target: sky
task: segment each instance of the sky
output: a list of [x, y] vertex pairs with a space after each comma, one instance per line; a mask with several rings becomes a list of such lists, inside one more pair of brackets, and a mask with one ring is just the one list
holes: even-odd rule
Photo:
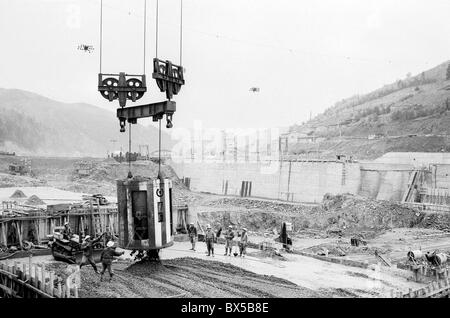
[[[450, 5], [449, 0], [310, 0], [306, 1], [284, 0], [183, 0], [183, 32], [182, 59], [186, 83], [176, 97], [177, 107], [173, 122], [175, 126], [190, 128], [198, 121], [206, 128], [256, 128], [285, 127], [305, 121], [346, 97], [367, 92], [406, 76], [410, 72], [414, 75], [450, 59], [450, 24], [448, 20]], [[99, 71], [99, 34], [100, 0], [0, 0], [0, 87], [25, 89], [62, 102], [85, 102], [113, 111], [119, 106], [116, 102], [111, 103], [101, 97], [97, 89], [97, 75]], [[108, 73], [142, 74], [144, 70], [144, 0], [103, 0], [103, 22], [102, 71]], [[158, 57], [180, 63], [180, 0], [159, 0]], [[164, 100], [165, 95], [158, 90], [151, 76], [156, 39], [155, 24], [156, 0], [147, 0], [146, 39], [145, 54], [148, 91], [139, 104]], [[77, 50], [78, 44], [89, 44], [95, 46], [92, 54]], [[260, 92], [250, 92], [251, 86], [260, 88]]]

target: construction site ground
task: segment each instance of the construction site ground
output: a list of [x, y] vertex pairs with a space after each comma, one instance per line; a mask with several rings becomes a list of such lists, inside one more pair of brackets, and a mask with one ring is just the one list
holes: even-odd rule
[[[246, 259], [223, 256], [224, 245], [217, 244], [215, 258], [205, 256], [205, 243], [199, 242], [197, 252], [190, 251], [188, 242], [175, 242], [174, 246], [161, 251], [162, 264], [131, 264], [124, 258], [113, 265], [118, 276], [111, 282], [99, 283], [99, 278], [90, 267], [82, 267], [81, 297], [310, 297], [388, 297], [392, 289], [406, 292], [410, 288], [418, 288], [425, 285], [412, 281], [412, 272], [396, 268], [396, 263], [405, 261], [407, 251], [412, 250], [450, 252], [450, 232], [439, 230], [448, 226], [446, 218], [437, 218], [424, 224], [425, 215], [396, 204], [348, 195], [327, 196], [322, 204], [317, 205], [284, 202], [276, 200], [230, 197], [189, 191], [167, 165], [162, 169], [174, 182], [174, 204], [188, 204], [190, 212], [203, 227], [210, 223], [215, 230], [232, 224], [235, 229], [248, 228], [250, 241], [254, 247], [263, 242], [274, 242], [278, 236], [282, 222], [292, 222], [294, 230], [291, 234], [294, 251], [315, 255], [327, 250], [329, 257], [352, 260], [368, 264], [368, 269], [329, 262], [307, 256], [283, 252], [281, 257], [255, 249], [249, 249]], [[81, 193], [100, 193], [114, 198], [116, 189], [115, 179], [126, 178], [127, 163], [119, 164], [109, 160], [96, 160], [94, 170], [90, 176], [80, 177], [73, 174], [73, 159], [54, 158], [47, 160], [41, 159], [33, 162], [34, 176], [9, 175], [6, 170], [7, 165], [0, 162], [0, 187], [22, 187], [45, 186]], [[134, 174], [153, 176], [157, 174], [157, 165], [151, 162], [133, 163]], [[350, 237], [361, 235], [367, 244], [356, 247], [350, 245]], [[375, 251], [390, 261], [392, 266], [379, 265], [380, 259], [375, 256]], [[33, 262], [54, 262], [51, 256], [33, 257]], [[28, 187], [26, 195], [33, 194]]]
[[[195, 252], [190, 250], [190, 242], [177, 242], [171, 247], [160, 252], [161, 263], [133, 263], [128, 252], [113, 263], [115, 275], [110, 283], [107, 273], [105, 282], [100, 282], [100, 276], [93, 271], [92, 267], [86, 266], [81, 269], [81, 280], [80, 297], [252, 297], [389, 297], [392, 289], [406, 291], [410, 288], [417, 288], [423, 285], [407, 280], [407, 272], [398, 270], [401, 274], [377, 268], [364, 269], [325, 262], [312, 258], [298, 255], [283, 253], [282, 257], [271, 257], [255, 249], [249, 249], [246, 257], [223, 256], [224, 245], [216, 244], [214, 258], [206, 255], [206, 244], [200, 241]], [[50, 256], [38, 256], [31, 260], [36, 263], [59, 263]], [[28, 262], [28, 258], [14, 260], [20, 262]]]

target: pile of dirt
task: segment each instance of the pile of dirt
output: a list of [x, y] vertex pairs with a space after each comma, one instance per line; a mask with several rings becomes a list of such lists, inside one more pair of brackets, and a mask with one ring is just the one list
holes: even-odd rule
[[311, 206], [297, 204], [285, 203], [272, 200], [242, 199], [244, 198], [222, 198], [217, 200], [213, 200], [204, 204], [205, 206], [218, 207], [222, 208], [227, 207], [238, 207], [247, 210], [260, 210], [265, 211], [276, 212], [281, 213], [285, 215], [297, 215], [300, 213], [311, 211]]
[[[350, 194], [334, 195], [324, 195], [323, 205], [317, 206], [312, 206], [284, 203], [266, 200], [251, 200], [235, 198], [230, 198], [219, 199], [205, 204], [205, 208], [201, 207], [198, 214], [199, 221], [203, 224], [210, 224], [216, 228], [232, 225], [238, 228], [246, 227], [251, 231], [270, 231], [275, 228], [279, 230], [283, 222], [292, 222], [295, 233], [300, 233], [305, 230], [321, 230], [330, 235], [344, 235], [364, 232], [371, 233], [380, 233], [388, 229], [396, 227], [414, 227], [422, 221], [424, 214], [388, 201], [380, 201]], [[221, 207], [221, 209], [208, 209], [208, 207]]]
[[136, 263], [123, 270], [115, 270], [116, 274], [111, 282], [99, 282], [99, 276], [94, 273], [91, 268], [82, 267], [82, 282], [79, 297], [186, 297], [255, 298], [278, 297], [292, 297], [296, 298], [309, 297], [320, 297], [324, 295], [296, 285], [291, 282], [273, 276], [259, 275], [229, 264], [194, 258], [179, 258], [170, 260], [164, 260], [160, 263]]
[[343, 256], [357, 253], [362, 254], [374, 255], [376, 251], [380, 254], [385, 254], [391, 252], [391, 249], [387, 248], [375, 247], [360, 245], [362, 246], [353, 246], [348, 242], [341, 241], [337, 243], [326, 243], [307, 248], [302, 251], [309, 252], [315, 254], [325, 251], [328, 251], [328, 255], [335, 256]]
[[47, 184], [46, 181], [25, 176], [13, 175], [8, 174], [4, 173], [0, 173], [0, 188], [15, 187], [27, 187], [44, 186]]
[[329, 216], [326, 220], [329, 224], [328, 228], [333, 225], [337, 228], [347, 232], [349, 231], [372, 230], [380, 231], [396, 227], [412, 227], [418, 225], [422, 220], [425, 214], [392, 202], [372, 199], [360, 196], [349, 194], [343, 194], [335, 195], [325, 194], [321, 209]]
[[448, 232], [450, 232], [450, 214], [448, 213], [426, 213], [421, 221], [418, 226], [423, 228], [434, 229], [443, 231]]

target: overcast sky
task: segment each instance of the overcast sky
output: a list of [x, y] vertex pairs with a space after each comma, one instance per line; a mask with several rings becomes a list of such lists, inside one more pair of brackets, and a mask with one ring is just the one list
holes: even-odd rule
[[[177, 106], [174, 122], [177, 127], [192, 127], [194, 120], [201, 120], [204, 127], [221, 128], [287, 126], [307, 120], [310, 113], [317, 114], [341, 99], [359, 93], [364, 93], [404, 77], [409, 72], [416, 74], [450, 59], [450, 25], [449, 20], [450, 4], [449, 0], [390, 0], [386, 1], [338, 0], [303, 1], [229, 0], [183, 0], [183, 61], [186, 84], [176, 98]], [[99, 70], [99, 0], [0, 0], [0, 87], [25, 89], [63, 102], [86, 102], [114, 111], [119, 104], [106, 102], [97, 91], [97, 74]], [[121, 72], [143, 73], [143, 26], [144, 0], [104, 0], [103, 72], [116, 73]], [[159, 57], [179, 63], [179, 50], [180, 0], [160, 0]], [[155, 14], [156, 0], [147, 0], [147, 70], [149, 90], [141, 102], [161, 101], [165, 96], [156, 89], [156, 84], [151, 77], [151, 63], [155, 53]], [[76, 50], [81, 43], [94, 45], [95, 50], [91, 54]], [[260, 93], [249, 92], [250, 87], [260, 87]]]

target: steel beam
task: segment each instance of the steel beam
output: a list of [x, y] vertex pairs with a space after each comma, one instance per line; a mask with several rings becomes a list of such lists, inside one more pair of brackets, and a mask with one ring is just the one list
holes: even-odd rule
[[122, 108], [117, 108], [117, 117], [121, 120], [126, 120], [129, 122], [134, 122], [140, 118], [153, 117], [153, 121], [160, 119], [165, 115], [172, 115], [176, 110], [176, 102], [172, 101], [164, 101], [155, 103], [137, 106]]

